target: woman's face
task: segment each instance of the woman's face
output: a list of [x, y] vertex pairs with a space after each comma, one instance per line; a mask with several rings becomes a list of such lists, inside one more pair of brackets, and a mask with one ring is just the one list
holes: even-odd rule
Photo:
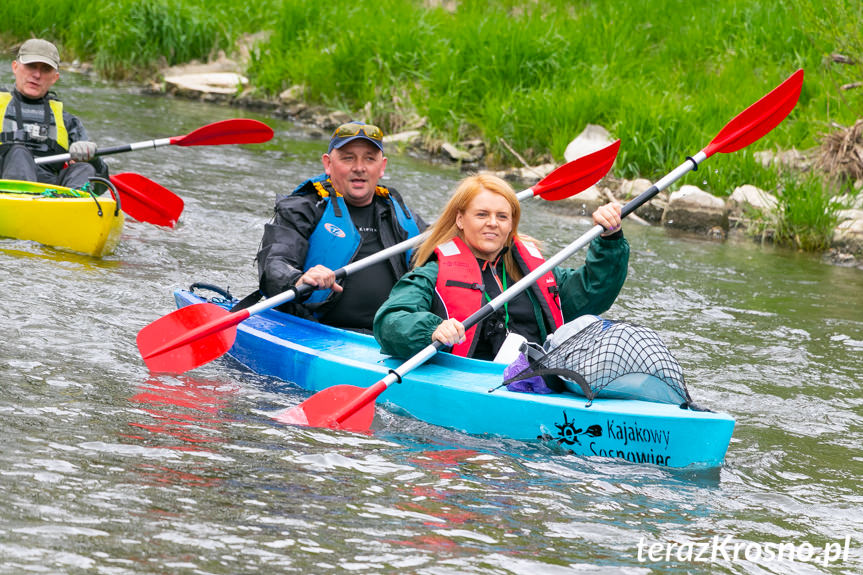
[[466, 209], [458, 214], [456, 220], [457, 227], [461, 230], [463, 239], [476, 257], [493, 261], [504, 247], [513, 227], [512, 212], [510, 205], [506, 198], [498, 194], [483, 189], [468, 205]]

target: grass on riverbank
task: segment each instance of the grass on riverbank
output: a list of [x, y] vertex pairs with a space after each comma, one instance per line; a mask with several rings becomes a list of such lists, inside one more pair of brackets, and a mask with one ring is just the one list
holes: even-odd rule
[[[683, 0], [574, 0], [463, 0], [455, 3], [430, 0], [382, 0], [364, 3], [309, 0], [244, 2], [237, 0], [106, 0], [82, 10], [71, 0], [5, 0], [0, 6], [0, 32], [17, 36], [42, 35], [61, 42], [65, 53], [93, 61], [98, 70], [113, 77], [214, 55], [218, 50], [228, 50], [241, 35], [268, 29], [272, 34], [258, 45], [248, 70], [254, 84], [263, 94], [276, 95], [293, 84], [304, 84], [308, 100], [366, 116], [391, 131], [405, 127], [406, 118], [424, 117], [429, 136], [450, 140], [478, 137], [489, 143], [490, 162], [517, 163], [498, 140], [502, 138], [529, 160], [562, 159], [566, 144], [589, 123], [601, 124], [623, 142], [615, 168], [617, 176], [657, 179], [708, 143], [728, 120], [800, 67], [807, 71], [801, 100], [789, 119], [758, 143], [736, 154], [712, 158], [695, 183], [714, 194], [725, 195], [744, 182], [775, 192], [778, 184], [775, 170], [763, 168], [751, 155], [755, 149], [813, 148], [832, 123], [851, 125], [863, 109], [863, 88], [843, 90], [839, 87], [863, 80], [863, 5], [857, 0], [722, 0], [696, 10]], [[843, 54], [852, 63], [839, 63], [830, 54]]]
[[787, 173], [779, 176], [775, 193], [777, 204], [775, 209], [749, 208], [746, 213], [747, 225], [745, 232], [751, 236], [762, 241], [769, 239], [774, 243], [791, 247], [799, 250], [816, 252], [830, 249], [834, 231], [839, 221], [839, 211], [844, 207], [837, 200], [828, 181], [811, 173], [803, 175]]

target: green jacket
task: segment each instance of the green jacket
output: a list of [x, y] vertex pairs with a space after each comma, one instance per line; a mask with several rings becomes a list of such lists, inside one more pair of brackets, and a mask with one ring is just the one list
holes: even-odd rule
[[[433, 260], [407, 273], [394, 286], [389, 297], [377, 311], [373, 325], [374, 334], [384, 353], [399, 357], [410, 357], [431, 343], [431, 335], [443, 319], [432, 312], [439, 263]], [[563, 316], [565, 323], [585, 314], [599, 315], [608, 310], [614, 302], [624, 283], [628, 268], [629, 244], [621, 235], [612, 239], [599, 237], [591, 241], [584, 264], [576, 269], [554, 267], [553, 272], [559, 288]], [[531, 294], [537, 317], [541, 317], [539, 304]]]

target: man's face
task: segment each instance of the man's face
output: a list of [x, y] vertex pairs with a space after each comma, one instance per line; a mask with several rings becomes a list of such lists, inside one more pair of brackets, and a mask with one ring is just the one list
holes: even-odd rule
[[59, 78], [59, 72], [51, 66], [43, 62], [36, 62], [23, 64], [15, 60], [12, 63], [12, 69], [15, 79], [15, 86], [19, 93], [29, 98], [37, 99], [44, 97], [52, 86]]
[[366, 140], [359, 139], [348, 143], [337, 149], [333, 149], [331, 153], [323, 155], [322, 160], [326, 173], [330, 178], [336, 190], [343, 195], [347, 203], [358, 207], [368, 205], [372, 201], [376, 187], [385, 170], [387, 160], [381, 150]]

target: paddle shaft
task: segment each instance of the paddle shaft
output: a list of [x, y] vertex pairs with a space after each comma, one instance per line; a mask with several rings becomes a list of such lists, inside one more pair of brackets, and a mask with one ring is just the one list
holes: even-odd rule
[[[152, 140], [97, 149], [97, 156], [109, 155], [151, 148], [155, 148], [171, 144], [174, 138], [163, 138]], [[47, 164], [65, 162], [71, 160], [71, 155], [67, 153], [50, 156], [40, 157], [35, 159], [36, 164]]]
[[691, 170], [697, 170], [698, 166], [702, 162], [708, 157], [703, 150], [692, 156], [687, 158], [686, 162], [683, 163], [628, 203], [621, 210], [621, 219], [630, 214], [655, 196], [660, 192], [678, 180]]
[[[386, 260], [391, 257], [401, 254], [417, 245], [427, 237], [428, 231], [403, 241], [397, 244], [339, 268], [334, 273], [337, 282], [356, 272], [367, 268]], [[255, 304], [246, 309], [249, 315], [253, 315], [291, 301], [298, 297], [313, 292], [317, 287], [307, 284], [301, 284], [298, 286], [294, 286], [283, 292]]]
[[[189, 146], [262, 143], [270, 140], [273, 136], [273, 130], [265, 124], [256, 120], [236, 118], [214, 122], [201, 127], [185, 135], [151, 140], [99, 149], [97, 148], [96, 155], [100, 156], [169, 145]], [[72, 156], [68, 153], [43, 157], [36, 160], [36, 164], [67, 162]]]

